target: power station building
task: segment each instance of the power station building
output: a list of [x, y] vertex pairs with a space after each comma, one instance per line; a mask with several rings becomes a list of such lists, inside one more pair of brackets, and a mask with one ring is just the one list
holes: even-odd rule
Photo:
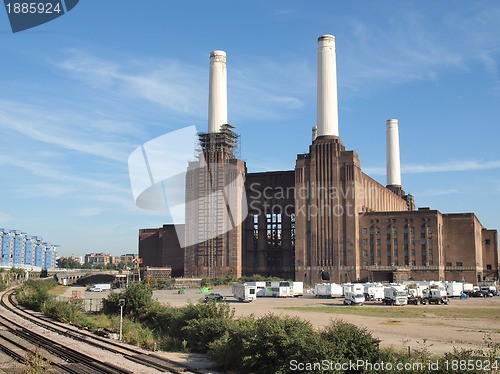
[[[196, 161], [186, 165], [186, 218], [183, 242], [187, 243], [183, 249], [176, 239], [151, 246], [150, 236], [167, 228], [140, 230], [139, 253], [146, 266], [167, 266], [170, 258], [178, 262], [180, 250], [184, 252], [184, 276], [194, 278], [233, 275], [237, 276], [257, 274], [277, 276], [313, 284], [321, 281], [327, 273], [333, 282], [425, 280], [490, 281], [499, 279], [498, 231], [485, 229], [474, 214], [445, 214], [429, 208], [416, 209], [413, 196], [405, 194], [401, 182], [398, 120], [390, 119], [386, 121], [387, 141], [387, 185], [383, 186], [362, 171], [357, 153], [346, 149], [339, 137], [335, 39], [331, 34], [318, 38], [317, 126], [313, 127], [312, 143], [307, 154], [298, 154], [294, 170], [257, 173], [248, 173], [244, 162], [238, 158], [236, 131], [227, 122], [227, 81], [226, 54], [221, 51], [211, 52], [208, 133], [199, 133], [200, 143]], [[149, 259], [162, 258], [161, 264]]]

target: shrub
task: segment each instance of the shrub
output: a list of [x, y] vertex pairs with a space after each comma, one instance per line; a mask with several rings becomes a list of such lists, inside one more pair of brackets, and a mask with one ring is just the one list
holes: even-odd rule
[[149, 306], [153, 303], [152, 296], [152, 290], [146, 287], [141, 283], [131, 283], [125, 290], [118, 293], [113, 293], [103, 300], [103, 304], [102, 311], [107, 314], [117, 314], [120, 310], [119, 304], [119, 299], [125, 299], [125, 305], [123, 310], [124, 314], [129, 315], [136, 318], [142, 314], [148, 306]]
[[57, 282], [53, 279], [49, 279], [47, 280], [30, 280], [25, 282], [22, 286], [18, 288], [16, 295], [17, 300], [20, 304], [29, 308], [36, 311], [40, 311], [43, 304], [49, 299], [48, 290], [57, 286]]
[[71, 302], [57, 301], [53, 299], [49, 299], [43, 304], [41, 308], [41, 312], [48, 316], [65, 323], [76, 323], [80, 324], [85, 318], [82, 306], [83, 306], [81, 301]]

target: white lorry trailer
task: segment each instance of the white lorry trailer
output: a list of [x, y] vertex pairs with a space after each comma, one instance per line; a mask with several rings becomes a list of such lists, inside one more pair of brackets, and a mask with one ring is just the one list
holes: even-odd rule
[[101, 292], [110, 290], [111, 288], [110, 284], [106, 284], [108, 283], [104, 284], [96, 284], [88, 288], [87, 287], [87, 291], [94, 292]]
[[321, 284], [316, 284], [315, 287], [315, 296], [319, 298], [332, 298], [339, 297], [343, 296], [343, 290], [342, 286], [334, 283], [323, 283]]
[[266, 287], [266, 282], [262, 281], [258, 281], [254, 282], [246, 282], [245, 284], [249, 285], [250, 286], [254, 286], [257, 288], [256, 295], [257, 297], [261, 297], [266, 296], [266, 291], [265, 293]]
[[250, 302], [254, 300], [256, 300], [257, 294], [257, 287], [252, 285], [244, 284], [234, 284], [232, 288], [233, 296], [238, 300], [242, 302]]
[[423, 292], [428, 289], [428, 286], [420, 284], [408, 284], [406, 285], [408, 296], [408, 304], [412, 304], [417, 305], [424, 304], [424, 305], [428, 304], [428, 300]]
[[381, 285], [369, 284], [365, 284], [364, 287], [364, 291], [365, 299], [368, 300], [374, 301], [375, 300], [382, 300], [384, 297], [384, 287]]
[[407, 293], [405, 289], [405, 286], [401, 285], [393, 285], [384, 288], [384, 295], [383, 304], [388, 305], [407, 305], [408, 301]]
[[463, 284], [459, 282], [449, 282], [447, 283], [446, 284], [446, 288], [447, 296], [450, 297], [460, 297], [463, 292]]
[[294, 297], [303, 296], [303, 282], [297, 282], [293, 281], [295, 282], [289, 282], [291, 283], [290, 288], [291, 286], [291, 295]]

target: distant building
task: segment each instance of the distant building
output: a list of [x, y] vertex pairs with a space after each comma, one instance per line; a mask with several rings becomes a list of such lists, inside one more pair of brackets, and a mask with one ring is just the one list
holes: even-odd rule
[[124, 254], [119, 257], [115, 258], [119, 261], [116, 262], [132, 263], [139, 258], [139, 255], [137, 254]]
[[94, 265], [101, 264], [106, 265], [109, 263], [114, 263], [114, 257], [109, 254], [103, 253], [92, 253], [90, 254], [86, 254], [85, 257], [85, 263], [88, 263]]
[[43, 241], [42, 236], [32, 236], [18, 230], [0, 229], [1, 260], [0, 267], [9, 267], [24, 268], [28, 270], [51, 270], [56, 268], [56, 246]]
[[[184, 275], [184, 249], [180, 247], [176, 232], [174, 225], [165, 225], [161, 228], [143, 229], [139, 230], [139, 256], [143, 261], [141, 266], [148, 267], [170, 267], [172, 272], [172, 277], [179, 277]], [[182, 230], [181, 226], [177, 228]]]

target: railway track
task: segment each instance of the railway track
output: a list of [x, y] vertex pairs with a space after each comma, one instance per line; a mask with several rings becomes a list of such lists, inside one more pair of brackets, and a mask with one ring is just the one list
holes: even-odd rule
[[[0, 306], [21, 318], [45, 329], [80, 342], [120, 355], [128, 360], [161, 372], [190, 374], [206, 374], [207, 372], [194, 369], [182, 364], [151, 353], [146, 353], [142, 350], [104, 338], [82, 330], [55, 321], [43, 316], [38, 315], [19, 306], [14, 299], [14, 289], [1, 294]], [[92, 358], [56, 343], [37, 333], [28, 329], [20, 324], [1, 315], [0, 325], [6, 327], [9, 331], [55, 356], [79, 366], [77, 373], [133, 373], [130, 371], [106, 363], [98, 362]], [[52, 366], [67, 372], [76, 372], [67, 367], [61, 368], [65, 364], [50, 361]], [[89, 370], [81, 370], [83, 365]], [[16, 361], [21, 359], [15, 357], [11, 355]], [[0, 351], [2, 345], [0, 338]]]

